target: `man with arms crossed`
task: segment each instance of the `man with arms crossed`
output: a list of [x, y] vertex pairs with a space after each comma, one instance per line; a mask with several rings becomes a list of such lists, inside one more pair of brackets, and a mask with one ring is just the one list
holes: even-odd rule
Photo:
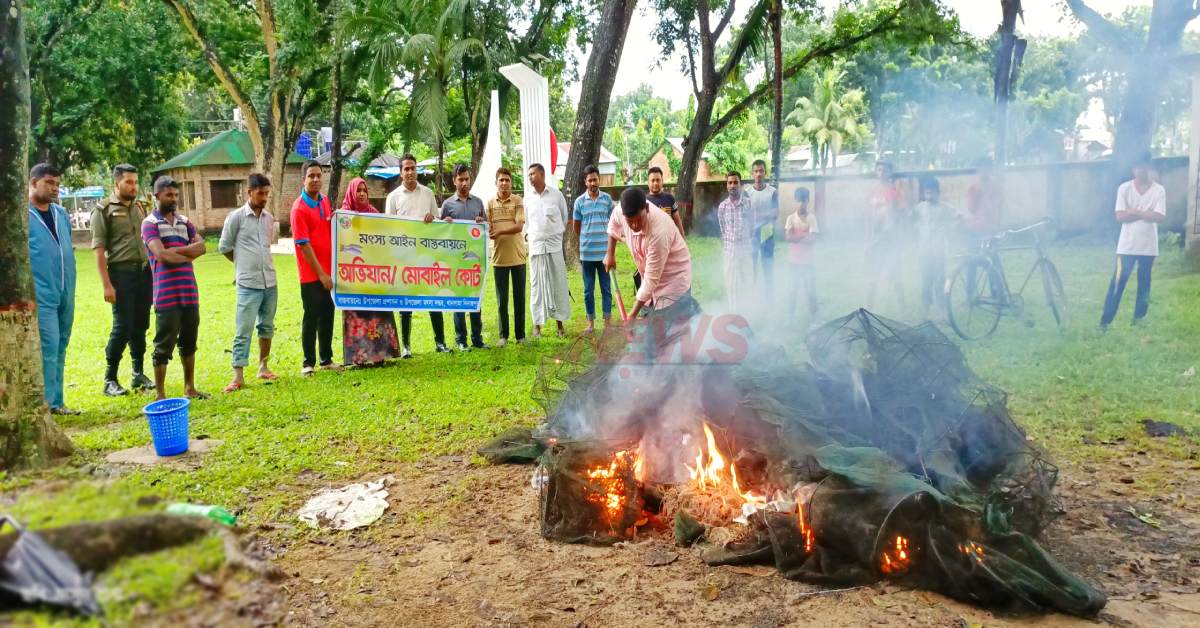
[[1100, 324], [1102, 330], [1106, 330], [1116, 316], [1124, 289], [1136, 265], [1137, 268], [1137, 291], [1133, 319], [1133, 325], [1141, 324], [1148, 311], [1152, 266], [1158, 254], [1158, 224], [1166, 219], [1165, 189], [1151, 178], [1152, 160], [1148, 154], [1138, 159], [1133, 168], [1133, 179], [1121, 185], [1118, 191], [1115, 210], [1116, 218], [1122, 224], [1117, 249], [1116, 268], [1108, 290]]
[[176, 211], [179, 194], [179, 184], [164, 174], [155, 181], [154, 190], [157, 207], [142, 223], [142, 237], [148, 251], [154, 282], [153, 288], [156, 323], [153, 358], [156, 391], [158, 400], [165, 399], [165, 381], [167, 366], [177, 345], [183, 369], [185, 393], [191, 399], [206, 399], [210, 396], [196, 389], [194, 373], [200, 317], [197, 285], [192, 262], [206, 253], [206, 245], [192, 223]]

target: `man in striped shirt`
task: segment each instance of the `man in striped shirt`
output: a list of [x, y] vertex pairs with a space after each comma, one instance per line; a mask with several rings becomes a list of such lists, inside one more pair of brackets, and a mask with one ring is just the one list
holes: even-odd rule
[[733, 170], [726, 175], [726, 181], [728, 196], [718, 205], [717, 216], [723, 247], [723, 265], [726, 294], [730, 310], [736, 312], [748, 304], [753, 276], [753, 262], [751, 248], [753, 244], [752, 231], [753, 223], [750, 203], [742, 193], [740, 174]]
[[608, 240], [607, 228], [614, 204], [610, 195], [599, 190], [599, 171], [595, 165], [587, 165], [584, 170], [586, 192], [575, 199], [573, 216], [583, 274], [584, 300], [588, 322], [586, 333], [594, 332], [595, 316], [595, 285], [598, 281], [601, 293], [603, 319], [607, 327], [611, 319], [612, 297], [609, 274], [603, 266]]
[[195, 388], [194, 373], [199, 321], [198, 291], [192, 261], [206, 253], [205, 243], [190, 220], [176, 212], [179, 193], [179, 184], [165, 174], [154, 182], [154, 192], [158, 207], [142, 222], [142, 237], [145, 242], [153, 275], [153, 299], [156, 316], [156, 331], [154, 339], [153, 360], [157, 400], [165, 399], [165, 381], [167, 366], [177, 344], [184, 374], [185, 392], [189, 398], [204, 399], [209, 397]]

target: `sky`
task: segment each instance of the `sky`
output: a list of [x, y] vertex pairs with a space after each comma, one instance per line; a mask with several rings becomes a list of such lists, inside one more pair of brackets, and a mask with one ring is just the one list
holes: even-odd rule
[[[616, 96], [634, 91], [643, 82], [653, 86], [656, 95], [670, 99], [676, 109], [685, 107], [691, 91], [690, 81], [681, 68], [682, 53], [661, 62], [658, 67], [647, 65], [647, 60], [659, 60], [660, 50], [651, 33], [659, 16], [643, 3], [633, 18], [612, 94]], [[1018, 23], [1018, 34], [1037, 35], [1068, 35], [1080, 29], [1073, 18], [1065, 17], [1065, 5], [1059, 0], [1026, 0], [1025, 5], [1025, 21]], [[943, 0], [944, 4], [958, 13], [964, 29], [975, 36], [986, 36], [994, 32], [1000, 21], [1000, 2], [995, 0]], [[1152, 4], [1151, 0], [1088, 0], [1088, 5], [1103, 14], [1120, 14], [1126, 7]], [[581, 85], [577, 82], [570, 86], [569, 93], [574, 102], [578, 102]], [[751, 3], [747, 0], [740, 0], [738, 11], [740, 17]], [[579, 68], [586, 67], [587, 54], [579, 51]], [[837, 0], [822, 0], [827, 6], [837, 6]]]

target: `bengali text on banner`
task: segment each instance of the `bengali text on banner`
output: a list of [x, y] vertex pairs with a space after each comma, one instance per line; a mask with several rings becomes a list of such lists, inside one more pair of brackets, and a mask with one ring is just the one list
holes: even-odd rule
[[487, 225], [471, 222], [425, 222], [385, 215], [337, 211], [333, 221], [333, 297], [336, 306], [342, 309], [468, 312], [479, 311], [487, 274]]

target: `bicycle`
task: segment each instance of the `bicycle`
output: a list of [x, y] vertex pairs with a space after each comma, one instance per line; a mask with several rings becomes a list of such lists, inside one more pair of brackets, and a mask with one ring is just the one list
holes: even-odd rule
[[[1019, 319], [1025, 314], [1023, 294], [1035, 275], [1040, 275], [1043, 289], [1054, 320], [1060, 329], [1067, 328], [1069, 320], [1064, 290], [1058, 271], [1047, 255], [1041, 228], [1052, 224], [1052, 220], [1046, 219], [1020, 229], [1006, 231], [982, 240], [978, 252], [968, 255], [945, 286], [945, 300], [947, 319], [954, 331], [964, 340], [977, 340], [990, 336], [998, 326], [1001, 316], [1008, 312]], [[1037, 258], [1018, 291], [1012, 293], [1000, 256], [1001, 251], [1026, 249], [1026, 246], [1000, 247], [1009, 237], [1031, 232]], [[1026, 318], [1026, 323], [1032, 327], [1032, 321]]]

